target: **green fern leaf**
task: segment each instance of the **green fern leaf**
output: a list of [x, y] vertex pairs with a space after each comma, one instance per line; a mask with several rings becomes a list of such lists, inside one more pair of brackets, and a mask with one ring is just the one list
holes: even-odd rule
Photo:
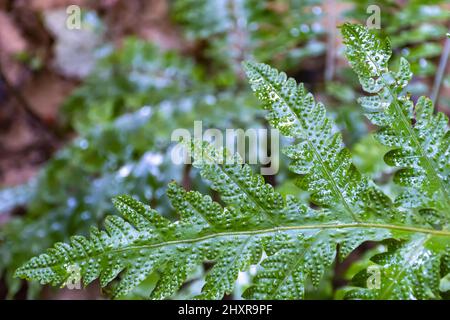
[[450, 134], [448, 128], [448, 118], [442, 113], [433, 114], [433, 106], [430, 99], [421, 96], [415, 106], [407, 94], [403, 96], [402, 91], [408, 83], [412, 76], [407, 60], [401, 58], [398, 72], [391, 71], [388, 66], [391, 50], [388, 41], [382, 41], [364, 27], [347, 23], [342, 28], [342, 32], [346, 46], [346, 54], [352, 67], [358, 75], [364, 90], [373, 95], [360, 98], [360, 102], [370, 120], [381, 128], [377, 135], [378, 140], [385, 145], [394, 148], [385, 155], [385, 163], [399, 168], [393, 180], [407, 189], [396, 199], [397, 203], [406, 208], [425, 209], [439, 211], [448, 217], [450, 210]]
[[[223, 208], [208, 197], [195, 192], [187, 192], [174, 184], [170, 184], [168, 193], [173, 205], [180, 212], [180, 221], [170, 222], [148, 207], [127, 196], [117, 197], [114, 202], [123, 217], [109, 216], [105, 222], [106, 232], [93, 229], [89, 240], [80, 236], [73, 237], [70, 244], [57, 244], [46, 253], [31, 260], [16, 272], [17, 276], [29, 279], [38, 279], [41, 283], [64, 284], [70, 274], [68, 268], [74, 264], [80, 268], [85, 286], [98, 277], [102, 286], [105, 286], [120, 274], [121, 281], [114, 291], [114, 296], [124, 295], [157, 269], [163, 267], [163, 274], [151, 297], [160, 298], [170, 296], [178, 289], [192, 269], [203, 261], [210, 260], [217, 261], [207, 276], [203, 292], [199, 298], [220, 298], [226, 293], [231, 292], [239, 272], [260, 261], [264, 250], [267, 254], [277, 254], [272, 260], [278, 257], [275, 243], [279, 243], [290, 257], [295, 260], [296, 271], [287, 270], [287, 275], [280, 271], [281, 281], [272, 293], [276, 297], [292, 298], [301, 296], [282, 294], [283, 288], [290, 283], [288, 278], [296, 272], [311, 276], [315, 284], [319, 280], [325, 267], [334, 261], [337, 242], [349, 247], [348, 253], [366, 239], [384, 239], [390, 237], [391, 232], [382, 228], [371, 229], [366, 226], [360, 227], [356, 224], [341, 225], [324, 212], [315, 212], [291, 197], [284, 199], [269, 185], [263, 183], [262, 177], [253, 174], [248, 166], [239, 163], [222, 165], [204, 159], [195, 163], [205, 177], [210, 177], [213, 189], [226, 191], [224, 199], [231, 206]], [[202, 152], [217, 161], [222, 153], [204, 144]], [[284, 247], [290, 242], [295, 245], [291, 249]], [[258, 285], [259, 291], [263, 290], [264, 283]], [[302, 252], [300, 261], [297, 252]]]
[[[127, 293], [153, 272], [161, 271], [160, 279], [150, 298], [163, 298], [173, 296], [191, 272], [203, 261], [216, 261], [206, 277], [202, 294], [196, 298], [217, 299], [232, 291], [239, 272], [261, 262], [254, 284], [245, 292], [246, 297], [258, 299], [285, 299], [302, 298], [306, 279], [310, 277], [314, 285], [318, 283], [326, 267], [331, 265], [336, 257], [336, 245], [341, 246], [341, 258], [345, 256], [366, 240], [407, 239], [410, 234], [449, 234], [429, 229], [417, 229], [393, 225], [361, 222], [341, 223], [327, 210], [313, 210], [292, 197], [284, 199], [267, 184], [261, 184], [262, 177], [253, 174], [249, 167], [238, 162], [231, 164], [217, 164], [223, 153], [206, 144], [199, 151], [204, 157], [194, 162], [205, 177], [211, 177], [212, 187], [217, 190], [227, 190], [226, 202], [231, 205], [224, 208], [210, 198], [193, 191], [187, 192], [173, 182], [169, 186], [168, 195], [180, 215], [180, 220], [172, 222], [157, 214], [154, 210], [127, 196], [118, 197], [113, 201], [123, 217], [111, 216], [105, 220], [106, 231], [92, 230], [89, 239], [79, 236], [72, 237], [70, 244], [57, 244], [45, 253], [32, 259], [16, 271], [16, 276], [56, 285], [65, 284], [70, 274], [69, 266], [78, 266], [85, 286], [98, 277], [101, 285], [105, 286], [114, 279], [120, 277], [120, 282], [114, 289], [113, 297], [118, 297]], [[277, 200], [261, 204], [261, 196], [270, 197]], [[246, 186], [250, 181], [259, 186], [252, 189]]]
[[[410, 189], [421, 194], [424, 200], [416, 207], [421, 209], [413, 221], [403, 218], [412, 214], [408, 206], [394, 207], [390, 199], [371, 181], [356, 170], [339, 134], [335, 130], [322, 105], [293, 80], [266, 65], [247, 63], [246, 70], [253, 88], [269, 111], [268, 120], [284, 134], [299, 141], [285, 152], [293, 159], [292, 170], [300, 175], [300, 186], [311, 192], [311, 199], [322, 208], [314, 210], [293, 196], [284, 197], [278, 193], [237, 156], [197, 141], [185, 142], [194, 160], [193, 165], [220, 195], [224, 206], [195, 191], [186, 191], [174, 183], [170, 183], [167, 194], [180, 218], [171, 222], [149, 207], [127, 196], [116, 197], [114, 203], [123, 216], [109, 216], [105, 222], [105, 232], [93, 228], [89, 238], [73, 236], [69, 244], [58, 243], [46, 252], [32, 259], [16, 271], [16, 276], [45, 284], [64, 285], [71, 279], [73, 266], [78, 267], [85, 286], [98, 278], [102, 287], [112, 285], [114, 298], [123, 296], [151, 274], [159, 273], [159, 280], [149, 297], [159, 299], [171, 297], [202, 262], [211, 261], [213, 265], [206, 275], [199, 299], [219, 299], [232, 292], [239, 273], [256, 264], [257, 271], [252, 284], [244, 293], [244, 297], [252, 299], [303, 299], [307, 280], [317, 285], [328, 267], [337, 259], [343, 259], [364, 241], [383, 241], [389, 250], [371, 259], [380, 271], [379, 286], [369, 287], [369, 269], [360, 273], [352, 280], [353, 288], [348, 291], [346, 298], [412, 299], [441, 298], [450, 269], [450, 234], [447, 213], [432, 208], [445, 209], [441, 188], [449, 181], [440, 173], [435, 173], [439, 179], [431, 175], [423, 159], [410, 152], [423, 151], [424, 142], [431, 132], [441, 137], [443, 128], [439, 116], [432, 116], [427, 100], [418, 101], [415, 125], [400, 122], [412, 114], [408, 100], [396, 97], [410, 77], [406, 62], [396, 74], [368, 62], [367, 52], [385, 65], [390, 55], [388, 43], [379, 41], [362, 28], [346, 24], [344, 33], [352, 51], [349, 56], [367, 91], [374, 93], [366, 102], [376, 122], [383, 124], [382, 134], [401, 146], [388, 153], [387, 160], [406, 169], [397, 176]], [[449, 153], [445, 138], [432, 144], [445, 162]], [[425, 156], [433, 165], [431, 169], [448, 166], [448, 161], [442, 165], [430, 151]], [[421, 174], [419, 179], [407, 173], [416, 171]], [[430, 131], [430, 122], [436, 130]], [[427, 222], [424, 227], [420, 218]]]
[[247, 62], [244, 66], [253, 89], [269, 111], [267, 118], [273, 127], [277, 128], [285, 136], [298, 139], [299, 143], [284, 150], [293, 161], [289, 168], [301, 176], [298, 183], [301, 188], [311, 192], [311, 201], [318, 205], [330, 208], [339, 213], [342, 221], [350, 220], [357, 221], [363, 218], [367, 219], [370, 212], [386, 217], [395, 216], [395, 212], [392, 208], [389, 198], [381, 193], [368, 178], [361, 175], [355, 167], [352, 162], [349, 150], [344, 147], [341, 134], [333, 130], [334, 122], [327, 117], [324, 105], [316, 102], [312, 94], [307, 92], [302, 84], [298, 85], [294, 79], [290, 78], [267, 65]]

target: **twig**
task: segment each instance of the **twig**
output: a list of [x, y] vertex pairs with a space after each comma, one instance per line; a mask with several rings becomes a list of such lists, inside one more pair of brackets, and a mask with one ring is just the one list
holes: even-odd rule
[[450, 52], [450, 38], [447, 37], [445, 41], [444, 47], [440, 60], [437, 72], [435, 77], [432, 91], [431, 96], [431, 100], [432, 100], [434, 105], [435, 105], [439, 102], [438, 101], [440, 90], [442, 84], [443, 76], [445, 72]]

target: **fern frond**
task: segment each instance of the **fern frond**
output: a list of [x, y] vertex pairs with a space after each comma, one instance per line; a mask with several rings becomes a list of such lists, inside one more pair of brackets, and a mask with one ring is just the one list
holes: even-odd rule
[[[450, 11], [443, 8], [445, 1], [439, 0], [434, 0], [433, 2], [425, 1], [419, 1], [399, 3], [388, 1], [383, 1], [376, 3], [383, 9], [383, 28], [375, 31], [379, 34], [388, 35], [391, 41], [394, 52], [402, 52], [411, 64], [411, 68], [416, 76], [420, 77], [433, 75], [437, 69], [435, 58], [439, 56], [443, 49], [441, 41], [444, 37], [447, 30], [444, 22], [450, 20]], [[367, 8], [374, 3], [369, 0], [349, 0], [352, 4], [350, 10], [344, 14], [355, 21], [358, 21], [363, 24], [367, 19]], [[399, 62], [397, 58], [393, 57], [395, 62]]]
[[[215, 264], [206, 277], [206, 283], [200, 298], [217, 299], [232, 291], [238, 272], [260, 262], [263, 252], [270, 256], [264, 260], [255, 285], [246, 295], [256, 298], [302, 298], [305, 279], [310, 276], [315, 284], [319, 281], [325, 268], [334, 262], [338, 242], [344, 249], [340, 252], [345, 256], [362, 242], [371, 239], [383, 240], [392, 236], [392, 229], [355, 223], [343, 224], [337, 221], [333, 215], [323, 211], [314, 211], [291, 196], [285, 199], [273, 190], [271, 186], [263, 183], [262, 177], [252, 173], [249, 167], [238, 162], [220, 165], [209, 160], [216, 160], [223, 154], [205, 144], [200, 152], [209, 156], [193, 163], [201, 169], [203, 177], [210, 178], [214, 189], [224, 194], [223, 200], [231, 205], [223, 208], [208, 196], [203, 196], [197, 192], [186, 192], [174, 183], [169, 185], [168, 196], [180, 215], [180, 221], [171, 222], [159, 215], [152, 209], [129, 197], [123, 196], [115, 198], [114, 203], [124, 218], [110, 216], [105, 220], [106, 231], [92, 230], [89, 239], [79, 236], [72, 237], [70, 244], [59, 243], [40, 256], [32, 259], [16, 271], [16, 276], [38, 280], [43, 284], [62, 285], [70, 275], [69, 266], [79, 266], [85, 286], [98, 277], [101, 285], [105, 286], [120, 274], [121, 281], [114, 291], [114, 296], [122, 296], [141, 282], [151, 273], [161, 269], [162, 275], [151, 297], [162, 298], [171, 296], [182, 284], [190, 272], [203, 261], [215, 260]], [[274, 274], [267, 271], [282, 256], [293, 261], [290, 265]], [[298, 290], [289, 292], [293, 280]]]
[[[450, 237], [446, 232], [429, 229], [421, 229], [390, 224], [353, 222], [344, 224], [328, 211], [311, 209], [293, 197], [283, 198], [269, 185], [262, 183], [262, 177], [252, 173], [248, 166], [239, 162], [220, 164], [216, 162], [224, 154], [205, 143], [198, 152], [204, 156], [193, 163], [201, 170], [204, 177], [210, 178], [214, 189], [225, 193], [224, 201], [231, 204], [224, 208], [209, 197], [194, 191], [187, 192], [174, 183], [169, 184], [168, 195], [181, 218], [173, 223], [147, 206], [127, 196], [116, 197], [114, 203], [123, 217], [111, 216], [105, 220], [106, 231], [92, 230], [89, 238], [78, 236], [72, 237], [70, 244], [59, 243], [45, 253], [32, 259], [16, 271], [16, 276], [56, 285], [64, 284], [70, 275], [70, 266], [76, 265], [80, 270], [85, 286], [98, 277], [101, 285], [105, 286], [115, 278], [120, 277], [120, 282], [114, 289], [115, 298], [124, 295], [153, 272], [161, 271], [160, 279], [150, 298], [163, 298], [172, 296], [183, 283], [188, 275], [203, 261], [215, 261], [214, 265], [205, 278], [206, 282], [199, 298], [208, 299], [217, 299], [232, 291], [239, 272], [261, 262], [254, 284], [245, 292], [246, 297], [258, 299], [285, 299], [302, 298], [306, 279], [310, 277], [314, 285], [318, 283], [326, 267], [330, 266], [336, 258], [336, 245], [340, 246], [341, 258], [346, 256], [365, 240], [408, 239], [411, 234], [422, 234]], [[262, 206], [262, 196], [268, 200]], [[263, 251], [267, 257], [263, 259]]]
[[431, 100], [422, 96], [414, 106], [408, 95], [401, 93], [412, 77], [408, 61], [402, 58], [397, 72], [391, 71], [388, 66], [388, 62], [392, 53], [388, 41], [382, 41], [364, 27], [347, 23], [342, 28], [342, 32], [346, 46], [346, 54], [351, 66], [358, 75], [364, 91], [373, 95], [360, 98], [360, 102], [370, 120], [381, 128], [377, 135], [378, 140], [385, 145], [394, 148], [385, 155], [385, 162], [398, 168], [393, 181], [408, 188], [396, 200], [402, 207], [420, 209], [430, 209], [448, 215], [450, 211], [450, 134], [448, 128], [448, 118], [442, 113], [433, 114], [433, 106]]
[[[291, 0], [285, 1], [280, 5], [267, 0], [221, 1], [181, 0], [171, 1], [171, 15], [174, 20], [181, 25], [187, 36], [191, 40], [200, 40], [205, 43], [207, 49], [205, 53], [213, 62], [217, 63], [222, 72], [230, 67], [235, 72], [241, 73], [240, 62], [252, 55], [260, 61], [279, 63], [284, 66], [297, 65], [299, 60], [324, 54], [325, 46], [319, 37], [325, 32], [318, 22], [322, 14], [313, 8], [322, 2], [318, 0]], [[284, 18], [280, 20], [280, 13]]]
[[442, 297], [439, 291], [441, 279], [448, 273], [449, 264], [446, 258], [446, 252], [450, 252], [450, 248], [448, 240], [444, 241], [438, 237], [426, 235], [416, 235], [404, 243], [400, 243], [391, 241], [387, 241], [388, 251], [377, 255], [372, 259], [375, 263], [376, 268], [379, 278], [379, 283], [373, 282], [371, 288], [366, 287], [368, 283], [375, 279], [369, 279], [376, 275], [365, 270], [355, 276], [353, 283], [357, 284], [361, 287], [351, 290], [346, 294], [346, 298], [350, 299], [354, 298], [373, 299], [399, 299], [403, 300], [416, 299], [438, 299]]
[[324, 105], [320, 102], [316, 102], [312, 94], [307, 92], [302, 83], [298, 86], [294, 79], [290, 78], [267, 65], [249, 62], [244, 65], [252, 88], [269, 112], [267, 118], [272, 126], [280, 130], [283, 135], [299, 140], [299, 143], [284, 150], [293, 161], [289, 169], [301, 176], [298, 183], [301, 188], [311, 192], [311, 201], [318, 205], [330, 208], [340, 213], [340, 220], [360, 220], [368, 217], [369, 213], [377, 214], [385, 217], [394, 216], [395, 212], [391, 207], [390, 199], [379, 190], [365, 177], [360, 174], [352, 162], [349, 150], [344, 147], [341, 134], [335, 131], [333, 121], [327, 117]]
[[[405, 59], [398, 74], [390, 72], [386, 65], [390, 55], [389, 43], [378, 40], [361, 27], [346, 25], [344, 31], [349, 47], [349, 56], [366, 90], [375, 94], [366, 100], [372, 120], [384, 127], [378, 138], [395, 142], [385, 144], [398, 147], [386, 157], [422, 178], [414, 179], [399, 170], [398, 179], [407, 182], [409, 191], [422, 195], [425, 200], [409, 207], [421, 209], [413, 221], [403, 218], [404, 213], [410, 216], [408, 205], [397, 209], [386, 195], [371, 181], [358, 172], [323, 106], [293, 80], [266, 65], [251, 63], [245, 65], [252, 87], [269, 111], [268, 120], [285, 135], [297, 139], [298, 143], [288, 148], [286, 153], [293, 159], [292, 170], [300, 175], [300, 186], [311, 192], [311, 200], [320, 205], [321, 209], [313, 209], [293, 196], [284, 197], [278, 193], [237, 156], [197, 141], [185, 142], [194, 160], [193, 164], [221, 197], [224, 206], [195, 191], [186, 191], [174, 183], [169, 184], [167, 195], [180, 217], [175, 221], [168, 220], [149, 207], [127, 196], [116, 197], [114, 203], [123, 216], [109, 216], [105, 222], [105, 232], [93, 228], [89, 238], [73, 236], [69, 244], [58, 243], [46, 252], [32, 259], [16, 271], [16, 276], [45, 284], [64, 285], [70, 278], [73, 265], [78, 267], [85, 286], [99, 277], [101, 286], [112, 286], [114, 298], [123, 296], [151, 274], [159, 273], [159, 281], [149, 295], [156, 300], [173, 296], [190, 275], [204, 262], [214, 262], [207, 274], [199, 299], [219, 299], [232, 291], [239, 273], [257, 264], [256, 276], [243, 296], [253, 299], [298, 299], [304, 297], [305, 283], [310, 280], [317, 286], [326, 268], [339, 258], [344, 258], [364, 241], [382, 241], [388, 246], [388, 251], [371, 259], [380, 270], [380, 287], [367, 287], [370, 274], [365, 270], [353, 279], [354, 288], [347, 293], [347, 298], [416, 299], [441, 298], [443, 280], [448, 278], [450, 267], [450, 236], [447, 205], [442, 188], [448, 183], [448, 131], [441, 116], [433, 116], [428, 102], [423, 98], [416, 106], [416, 122], [411, 125], [412, 110], [410, 100], [397, 97], [411, 76]], [[429, 223], [424, 226], [417, 221], [421, 218]]]

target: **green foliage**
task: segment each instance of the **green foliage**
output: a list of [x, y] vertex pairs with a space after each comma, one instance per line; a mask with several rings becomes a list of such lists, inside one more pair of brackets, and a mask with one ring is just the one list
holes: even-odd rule
[[[346, 298], [353, 298], [376, 299], [437, 299], [441, 297], [439, 291], [441, 275], [448, 267], [448, 262], [445, 257], [446, 251], [448, 252], [448, 240], [443, 243], [435, 243], [442, 240], [437, 237], [432, 237], [418, 234], [413, 236], [406, 243], [387, 242], [389, 251], [374, 256], [372, 259], [382, 271], [380, 287], [371, 289], [363, 288], [359, 288], [348, 292]], [[364, 287], [370, 274], [365, 270], [356, 275], [354, 279], [354, 283]]]
[[30, 197], [32, 197], [34, 189], [35, 181], [32, 180], [28, 183], [14, 187], [0, 189], [0, 214], [4, 213], [17, 207], [25, 204], [28, 202]]
[[[383, 0], [376, 3], [381, 8], [381, 25], [382, 29], [379, 30], [380, 36], [384, 37], [389, 36], [393, 49], [397, 52], [401, 52], [408, 60], [411, 64], [411, 69], [416, 76], [429, 76], [435, 73], [437, 67], [435, 63], [434, 58], [439, 56], [442, 51], [442, 45], [440, 41], [444, 38], [448, 30], [442, 22], [450, 20], [450, 12], [440, 7], [446, 1], [438, 0], [430, 1], [416, 0], [405, 2], [404, 4], [388, 0]], [[371, 5], [376, 4], [371, 1], [350, 1], [354, 5], [345, 15], [364, 23], [369, 16], [366, 9]], [[394, 60], [394, 64], [398, 64], [398, 58]]]
[[[347, 24], [343, 26], [342, 31], [347, 48], [346, 53], [352, 67], [358, 75], [364, 91], [373, 95], [363, 97], [359, 100], [368, 118], [376, 125], [382, 127], [375, 137], [382, 143], [392, 149], [384, 157], [387, 164], [399, 168], [394, 177], [394, 181], [400, 185], [407, 187], [403, 193], [397, 197], [396, 201], [401, 207], [419, 209], [425, 216], [434, 215], [445, 217], [450, 211], [449, 183], [450, 175], [449, 157], [450, 151], [448, 124], [448, 118], [442, 113], [433, 114], [433, 106], [431, 100], [422, 96], [415, 105], [410, 99], [408, 94], [402, 96], [402, 90], [408, 83], [412, 76], [408, 61], [402, 57], [398, 72], [391, 71], [388, 66], [391, 50], [388, 41], [381, 41], [361, 26]], [[445, 222], [441, 221], [440, 226]]]
[[[73, 236], [68, 244], [58, 243], [45, 253], [33, 258], [15, 272], [18, 277], [36, 280], [43, 284], [63, 285], [67, 281], [71, 266], [79, 266], [85, 286], [99, 277], [101, 286], [111, 285], [114, 297], [124, 296], [148, 276], [158, 274], [159, 280], [149, 295], [155, 299], [172, 297], [202, 262], [213, 261], [214, 265], [206, 274], [202, 292], [195, 297], [202, 299], [219, 299], [232, 292], [239, 272], [257, 264], [257, 272], [243, 296], [252, 299], [303, 299], [308, 280], [317, 286], [328, 267], [338, 259], [345, 258], [364, 241], [381, 241], [387, 250], [370, 258], [380, 273], [379, 286], [368, 287], [371, 275], [367, 268], [356, 274], [345, 294], [345, 298], [386, 299], [439, 299], [442, 295], [450, 269], [450, 235], [446, 191], [448, 187], [449, 141], [447, 120], [441, 115], [432, 116], [432, 107], [424, 97], [418, 102], [414, 114], [412, 102], [400, 93], [411, 77], [408, 63], [403, 58], [399, 72], [391, 72], [387, 65], [391, 54], [389, 41], [382, 41], [362, 26], [346, 24], [341, 28], [347, 48], [346, 53], [365, 90], [373, 95], [360, 100], [370, 120], [383, 128], [377, 135], [378, 140], [392, 148], [385, 157], [388, 163], [400, 167], [395, 179], [405, 190], [394, 202], [368, 177], [358, 171], [333, 122], [326, 114], [324, 106], [294, 80], [266, 65], [249, 62], [244, 65], [252, 87], [268, 111], [267, 118], [272, 125], [294, 141], [285, 151], [292, 160], [290, 169], [298, 175], [298, 185], [309, 191], [309, 200], [316, 205], [314, 209], [294, 195], [281, 196], [237, 156], [198, 141], [186, 144], [194, 160], [193, 165], [221, 197], [221, 204], [195, 191], [186, 191], [175, 183], [170, 183], [167, 194], [180, 218], [173, 221], [165, 218], [149, 207], [128, 196], [115, 197], [113, 202], [123, 217], [110, 216], [105, 219], [105, 232], [93, 227], [89, 237]], [[416, 202], [407, 197], [414, 193]]]
[[[195, 62], [192, 58], [186, 57], [175, 51], [163, 51], [152, 44], [136, 38], [126, 38], [121, 48], [109, 48], [105, 46], [103, 56], [92, 73], [85, 81], [65, 102], [63, 108], [63, 120], [81, 134], [85, 133], [94, 127], [112, 123], [119, 117], [125, 114], [134, 112], [144, 106], [150, 106], [160, 121], [175, 120], [166, 124], [170, 126], [163, 132], [158, 131], [157, 135], [170, 136], [170, 128], [185, 127], [192, 127], [195, 118], [195, 113], [202, 114], [207, 122], [205, 126], [213, 125], [221, 128], [226, 121], [231, 122], [253, 116], [253, 97], [247, 92], [233, 86], [217, 87], [215, 83], [210, 81], [212, 74], [207, 72], [203, 66]], [[242, 115], [225, 119], [223, 109], [238, 109], [233, 102], [237, 99], [241, 105]]]
[[[375, 1], [359, 1], [349, 0], [349, 8], [343, 14], [345, 18], [362, 24], [371, 23], [371, 19], [374, 15], [374, 11], [367, 11], [375, 5], [379, 7], [381, 29], [372, 29], [372, 31], [382, 38], [389, 37], [392, 49], [396, 54], [391, 58], [389, 63], [391, 67], [395, 68], [399, 67], [401, 55], [407, 59], [410, 64], [414, 77], [406, 88], [411, 94], [414, 99], [418, 96], [430, 93], [436, 72], [439, 59], [443, 51], [443, 41], [447, 30], [444, 22], [450, 19], [450, 12], [445, 7], [445, 1], [439, 0], [428, 1], [424, 0], [416, 0], [403, 2], [387, 0]], [[334, 85], [338, 83], [341, 89], [336, 96], [336, 89], [331, 93], [332, 99], [328, 105], [335, 107], [338, 115], [338, 125], [343, 120], [348, 132], [344, 131], [345, 142], [354, 143], [369, 130], [362, 125], [363, 121], [352, 96], [359, 95], [359, 83], [351, 71], [344, 67], [339, 67], [336, 71], [334, 82], [325, 84], [328, 91], [332, 90]], [[441, 111], [447, 104], [442, 95], [437, 103]], [[344, 92], [354, 91], [353, 93], [344, 95]]]
[[[0, 270], [5, 270], [9, 275], [31, 255], [37, 254], [56, 241], [65, 241], [69, 235], [76, 233], [87, 234], [90, 225], [99, 223], [112, 208], [110, 198], [119, 193], [132, 193], [150, 200], [159, 199], [170, 176], [179, 177], [181, 173], [172, 166], [164, 164], [164, 153], [151, 138], [152, 129], [150, 125], [151, 109], [145, 107], [134, 114], [120, 117], [114, 123], [101, 126], [76, 139], [53, 158], [40, 173], [28, 190], [27, 215], [23, 218], [15, 218], [0, 229], [0, 253], [1, 257]], [[166, 206], [163, 198], [158, 201], [159, 208]], [[152, 147], [153, 152], [147, 152], [148, 145]]]
[[321, 56], [326, 48], [320, 38], [325, 32], [319, 21], [322, 15], [321, 1], [315, 0], [293, 0], [281, 1], [263, 0], [228, 1], [213, 0], [209, 1], [189, 0], [178, 0], [173, 2], [171, 11], [173, 19], [182, 26], [184, 32], [189, 40], [206, 42], [205, 56], [214, 62], [217, 68], [225, 71], [219, 75], [224, 78], [232, 78], [228, 81], [234, 81], [236, 73], [240, 73], [242, 61], [251, 57], [259, 61], [271, 63], [284, 68], [297, 67], [300, 61], [308, 57]]
[[174, 51], [163, 52], [152, 44], [135, 38], [127, 38], [119, 50], [105, 46], [102, 50], [103, 58], [97, 63], [96, 68], [80, 87], [65, 102], [63, 108], [63, 114], [66, 122], [72, 126], [79, 132], [83, 132], [97, 125], [111, 122], [124, 113], [135, 111], [145, 105], [153, 105], [159, 103], [170, 95], [173, 100], [180, 99], [189, 88], [200, 88], [200, 80], [202, 76], [202, 70], [197, 67], [192, 60], [182, 57]]
[[383, 160], [383, 155], [390, 149], [384, 146], [377, 141], [372, 134], [371, 134], [364, 137], [354, 145], [352, 149], [353, 161], [355, 165], [363, 174], [371, 176], [373, 180], [375, 180], [379, 183], [379, 181], [382, 177], [382, 175], [388, 173], [388, 167]]
[[271, 124], [286, 136], [298, 139], [299, 143], [287, 149], [286, 153], [293, 161], [290, 168], [293, 172], [302, 175], [298, 182], [300, 187], [311, 192], [311, 201], [317, 205], [328, 207], [339, 212], [346, 212], [348, 217], [342, 216], [343, 221], [349, 218], [359, 220], [365, 214], [380, 214], [379, 210], [390, 211], [391, 204], [388, 198], [383, 195], [364, 177], [357, 171], [352, 162], [350, 153], [343, 145], [341, 135], [333, 131], [333, 123], [326, 115], [325, 108], [322, 103], [316, 103], [312, 94], [306, 92], [302, 84], [298, 86], [294, 79], [286, 77], [285, 73], [280, 73], [266, 65], [260, 64], [246, 63], [246, 70], [253, 89], [269, 111], [268, 119]]
[[[148, 207], [128, 197], [117, 197], [114, 202], [126, 220], [112, 216], [105, 221], [106, 233], [93, 229], [89, 240], [83, 237], [73, 237], [69, 245], [58, 244], [45, 254], [33, 259], [17, 271], [18, 276], [36, 279], [43, 283], [62, 284], [68, 276], [68, 266], [75, 264], [81, 268], [84, 283], [88, 284], [98, 276], [103, 287], [123, 270], [120, 282], [113, 292], [116, 297], [124, 294], [158, 268], [163, 267], [160, 279], [151, 297], [160, 298], [171, 296], [180, 286], [189, 272], [201, 261], [212, 260], [217, 261], [208, 274], [202, 293], [198, 298], [219, 298], [232, 290], [238, 272], [259, 261], [263, 251], [270, 256], [263, 263], [264, 271], [257, 274], [255, 285], [246, 292], [246, 296], [257, 298], [302, 298], [305, 277], [309, 274], [315, 284], [319, 281], [326, 266], [334, 261], [336, 244], [341, 243], [343, 257], [368, 237], [379, 240], [388, 237], [389, 231], [364, 228], [359, 228], [357, 224], [337, 224], [332, 214], [325, 212], [315, 212], [292, 197], [285, 199], [275, 192], [271, 186], [264, 183], [262, 177], [253, 174], [248, 166], [241, 164], [236, 158], [233, 164], [219, 165], [222, 154], [205, 144], [202, 149], [203, 158], [194, 162], [195, 166], [199, 167], [203, 177], [211, 180], [211, 187], [223, 195], [222, 200], [229, 206], [223, 208], [208, 197], [195, 192], [186, 192], [174, 183], [169, 186], [168, 195], [180, 215], [180, 220], [170, 222]], [[282, 261], [290, 261], [290, 266], [275, 279], [269, 270]], [[297, 259], [299, 251], [305, 256], [302, 260]]]

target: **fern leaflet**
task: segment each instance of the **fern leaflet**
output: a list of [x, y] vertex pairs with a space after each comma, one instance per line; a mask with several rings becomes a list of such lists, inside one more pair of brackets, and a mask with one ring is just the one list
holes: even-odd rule
[[438, 211], [441, 216], [450, 215], [450, 133], [448, 129], [448, 118], [442, 113], [433, 114], [433, 106], [431, 100], [425, 97], [420, 97], [415, 106], [408, 95], [402, 95], [402, 90], [406, 87], [412, 76], [408, 62], [405, 58], [400, 59], [399, 71], [394, 72], [389, 69], [388, 64], [392, 52], [388, 40], [382, 41], [364, 27], [347, 23], [342, 28], [342, 32], [346, 46], [346, 54], [353, 69], [358, 75], [364, 91], [373, 95], [360, 98], [360, 102], [370, 120], [381, 128], [377, 135], [378, 140], [385, 145], [394, 148], [385, 155], [385, 160], [388, 164], [399, 168], [393, 180], [407, 189], [395, 200], [403, 207], [420, 209], [423, 213], [428, 215], [431, 211]]

